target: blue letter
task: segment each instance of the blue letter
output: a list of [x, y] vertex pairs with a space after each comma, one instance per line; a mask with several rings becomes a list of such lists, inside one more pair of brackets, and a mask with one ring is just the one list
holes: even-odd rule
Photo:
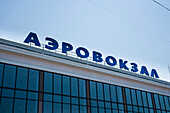
[[[111, 66], [115, 66], [117, 63], [116, 59], [115, 58], [111, 56], [107, 56], [106, 59], [105, 59], [107, 64]], [[112, 61], [113, 62], [110, 62], [110, 58]]]
[[[89, 57], [89, 53], [88, 50], [82, 47], [80, 47], [76, 49], [76, 53], [79, 57], [84, 58], [85, 58]], [[84, 51], [85, 54], [83, 56], [80, 51], [82, 51], [80, 50]]]
[[31, 31], [27, 37], [24, 42], [27, 43], [31, 42], [35, 44], [36, 46], [40, 46], [40, 43], [36, 34], [37, 33], [33, 33]]
[[145, 74], [149, 76], [149, 74], [147, 68], [144, 66], [141, 67], [141, 72], [139, 73], [144, 74]]
[[122, 59], [119, 59], [119, 61], [120, 69], [125, 68], [123, 69], [129, 70], [129, 69], [126, 65], [126, 63], [129, 61], [124, 61], [124, 63]]
[[100, 57], [102, 57], [102, 54], [98, 52], [94, 51], [93, 52], [93, 61], [100, 62], [101, 62], [104, 60]]
[[152, 69], [151, 73], [151, 77], [155, 77], [154, 76], [157, 78], [159, 78], [159, 77], [155, 69]]
[[133, 72], [137, 72], [138, 70], [138, 68], [136, 67], [138, 67], [136, 63], [131, 63], [132, 67], [131, 71]]
[[[52, 39], [53, 38], [46, 37], [46, 39], [44, 39], [52, 42], [48, 42], [48, 45], [45, 45], [45, 48], [52, 50], [54, 50], [58, 48], [58, 44], [56, 40]], [[52, 46], [47, 46], [50, 45]]]
[[62, 42], [62, 53], [67, 53], [67, 51], [71, 51], [73, 48], [73, 46], [72, 45], [68, 43]]

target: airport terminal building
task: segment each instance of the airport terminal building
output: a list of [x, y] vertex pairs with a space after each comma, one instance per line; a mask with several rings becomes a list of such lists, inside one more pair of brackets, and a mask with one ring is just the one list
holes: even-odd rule
[[115, 68], [86, 60], [79, 58], [72, 57], [66, 54], [62, 54], [58, 52], [54, 51], [48, 51], [41, 48], [29, 46], [29, 45], [14, 42], [3, 39], [0, 39], [0, 113], [170, 113], [170, 82], [165, 81], [155, 78]]

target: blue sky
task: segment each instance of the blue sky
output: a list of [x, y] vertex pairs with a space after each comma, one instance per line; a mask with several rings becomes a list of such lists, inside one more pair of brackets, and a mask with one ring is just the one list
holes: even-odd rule
[[[40, 0], [28, 0], [30, 1], [22, 0], [0, 0], [0, 37], [10, 40], [16, 41], [22, 43], [30, 31], [37, 33], [42, 44], [43, 43], [48, 43], [44, 41], [46, 36], [56, 39], [60, 44], [59, 46], [61, 47], [61, 42], [65, 41], [71, 43], [75, 49], [80, 46], [87, 48], [91, 53], [93, 50], [98, 51], [102, 53], [104, 58], [109, 55], [113, 56], [117, 59], [121, 59], [128, 60], [130, 64], [132, 62], [136, 62], [139, 66], [139, 70], [142, 65], [147, 66], [149, 71], [154, 67], [162, 80], [170, 81], [170, 75], [168, 72], [168, 64], [170, 64], [170, 11], [153, 2], [153, 0], [131, 0], [127, 1], [123, 0]], [[168, 8], [170, 8], [170, 0], [156, 0]]]

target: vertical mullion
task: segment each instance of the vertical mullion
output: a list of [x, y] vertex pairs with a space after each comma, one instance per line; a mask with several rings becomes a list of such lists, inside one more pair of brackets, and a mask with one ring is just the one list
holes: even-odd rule
[[91, 113], [91, 108], [90, 95], [90, 84], [89, 80], [86, 80], [86, 97], [87, 101], [86, 99], [87, 103], [87, 113]]
[[126, 101], [125, 88], [123, 86], [122, 89], [123, 99], [124, 109], [125, 113], [127, 113], [127, 105]]
[[152, 100], [154, 111], [154, 113], [158, 113], [156, 111], [156, 107], [154, 97], [153, 93], [151, 93]]
[[44, 92], [44, 72], [43, 71], [39, 71], [39, 83], [38, 96], [38, 113], [42, 113], [43, 111], [43, 102], [44, 98], [43, 100]]
[[[28, 74], [27, 79], [27, 83], [26, 96], [26, 106], [25, 113], [27, 113], [27, 105], [28, 95], [28, 91], [29, 79], [29, 71], [30, 69], [28, 67]], [[38, 111], [37, 110], [37, 112], [38, 112]]]
[[111, 109], [111, 113], [112, 113], [113, 109], [112, 108], [112, 104], [111, 91], [111, 85], [109, 85], [109, 89], [110, 97]]
[[1, 88], [0, 99], [1, 102], [2, 89], [3, 89], [3, 82], [4, 80], [3, 81], [4, 77], [5, 65], [7, 64], [3, 64], [3, 68], [2, 79]]
[[103, 91], [103, 97], [104, 105], [104, 109], [105, 113], [106, 113], [106, 109], [105, 100], [105, 95], [104, 91], [105, 93], [104, 87], [104, 83], [102, 83]]

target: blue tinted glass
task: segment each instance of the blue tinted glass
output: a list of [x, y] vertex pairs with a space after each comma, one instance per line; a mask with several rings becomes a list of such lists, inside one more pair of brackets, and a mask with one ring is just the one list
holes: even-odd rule
[[25, 89], [27, 89], [27, 83], [28, 73], [28, 69], [24, 68], [18, 67], [17, 72], [17, 77], [16, 88]]
[[141, 95], [141, 91], [138, 90], [136, 91], [137, 95], [138, 105], [141, 106], [142, 106], [142, 100]]
[[66, 95], [70, 95], [70, 77], [66, 76], [63, 76], [63, 94]]
[[105, 101], [110, 101], [110, 90], [108, 89], [110, 89], [108, 84], [104, 84], [104, 91]]
[[157, 113], [161, 113], [161, 111], [160, 110], [156, 110]]
[[128, 105], [127, 104], [127, 109], [128, 111], [132, 111], [132, 106]]
[[0, 113], [12, 113], [13, 105], [13, 99], [7, 98], [1, 98], [0, 109]]
[[106, 109], [106, 113], [112, 113], [111, 110], [112, 109]]
[[142, 96], [143, 102], [144, 107], [148, 107], [147, 99], [146, 94], [146, 92], [142, 92]]
[[61, 75], [54, 74], [54, 93], [61, 94]]
[[112, 110], [113, 112], [111, 113], [118, 113], [118, 110]]
[[110, 109], [111, 107], [111, 103], [109, 102], [105, 102], [105, 107]]
[[52, 103], [50, 102], [44, 102], [43, 107], [43, 113], [52, 113]]
[[91, 106], [93, 106], [97, 107], [97, 101], [95, 100], [91, 100]]
[[78, 96], [78, 79], [76, 78], [71, 77], [71, 95], [74, 96]]
[[34, 92], [28, 92], [28, 99], [31, 99], [38, 100], [38, 93]]
[[122, 88], [122, 87], [117, 86], [117, 91], [118, 101], [119, 103], [123, 103]]
[[166, 110], [170, 110], [170, 105], [168, 101], [168, 97], [166, 96], [164, 96], [165, 106], [166, 106]]
[[52, 94], [44, 94], [44, 101], [52, 101]]
[[78, 98], [73, 98], [72, 96], [71, 101], [71, 103], [74, 104], [78, 104]]
[[2, 89], [2, 96], [7, 97], [14, 97], [14, 90], [10, 89]]
[[149, 113], [154, 113], [153, 109], [148, 110], [151, 112]]
[[127, 104], [131, 104], [131, 100], [130, 89], [129, 88], [125, 88], [126, 100]]
[[53, 107], [54, 105], [53, 109], [53, 113], [61, 113], [61, 104], [59, 103], [53, 103]]
[[87, 107], [85, 106], [80, 106], [80, 113], [87, 113]]
[[37, 108], [38, 104], [37, 106], [38, 102], [37, 101], [27, 100], [27, 113], [37, 113]]
[[120, 110], [124, 110], [124, 105], [122, 104], [118, 104], [119, 111]]
[[45, 72], [44, 75], [44, 92], [48, 92], [52, 93], [52, 87], [53, 79], [53, 75], [54, 74]]
[[96, 107], [91, 107], [91, 113], [98, 113], [98, 111]]
[[81, 99], [80, 97], [80, 105], [86, 105], [86, 99]]
[[133, 105], [137, 105], [136, 94], [135, 90], [133, 89], [131, 89], [132, 102]]
[[70, 113], [70, 105], [68, 104], [63, 104], [63, 113]]
[[144, 108], [144, 112], [147, 113], [149, 113], [149, 109], [148, 108]]
[[86, 81], [82, 79], [79, 79], [79, 96], [82, 97], [86, 97]]
[[70, 103], [70, 97], [63, 96], [63, 103]]
[[16, 70], [16, 66], [6, 65], [5, 66], [4, 76], [3, 85], [5, 87], [9, 87], [14, 88], [15, 86], [15, 82]]
[[97, 90], [98, 96], [98, 100], [103, 100], [104, 99], [103, 96], [103, 84], [102, 83], [98, 83], [97, 81]]
[[29, 72], [29, 79], [28, 90], [33, 90], [38, 91], [39, 77], [39, 71], [30, 69]]
[[21, 98], [26, 99], [26, 93], [28, 92], [24, 91], [16, 90], [15, 93], [15, 98]]
[[0, 63], [0, 87], [2, 85], [2, 81], [3, 71], [3, 67], [4, 65]]
[[165, 106], [163, 96], [161, 95], [159, 95], [159, 99], [161, 104], [159, 105], [161, 105], [161, 109], [165, 110]]
[[160, 106], [158, 96], [157, 94], [154, 94], [154, 98], [156, 107], [158, 109], [160, 109]]
[[99, 113], [104, 113], [104, 108], [99, 108]]
[[137, 106], [133, 106], [133, 111], [136, 113], [138, 112], [138, 107]]
[[96, 82], [90, 81], [90, 96], [92, 99], [96, 99], [97, 98], [96, 91]]
[[147, 93], [148, 103], [150, 108], [153, 108], [152, 100], [151, 95], [151, 93]]
[[118, 109], [118, 104], [116, 103], [112, 103], [112, 109]]
[[75, 105], [72, 105], [72, 113], [79, 113], [79, 106]]
[[25, 113], [26, 104], [26, 100], [15, 99], [14, 108], [14, 113]]
[[111, 99], [113, 102], [117, 102], [116, 91], [116, 87], [112, 85], [110, 86], [111, 94]]
[[61, 96], [59, 95], [54, 95], [54, 102], [61, 102]]
[[98, 107], [104, 107], [104, 102], [102, 101], [98, 101]]
[[139, 107], [139, 112], [142, 113], [143, 113], [143, 107]]

